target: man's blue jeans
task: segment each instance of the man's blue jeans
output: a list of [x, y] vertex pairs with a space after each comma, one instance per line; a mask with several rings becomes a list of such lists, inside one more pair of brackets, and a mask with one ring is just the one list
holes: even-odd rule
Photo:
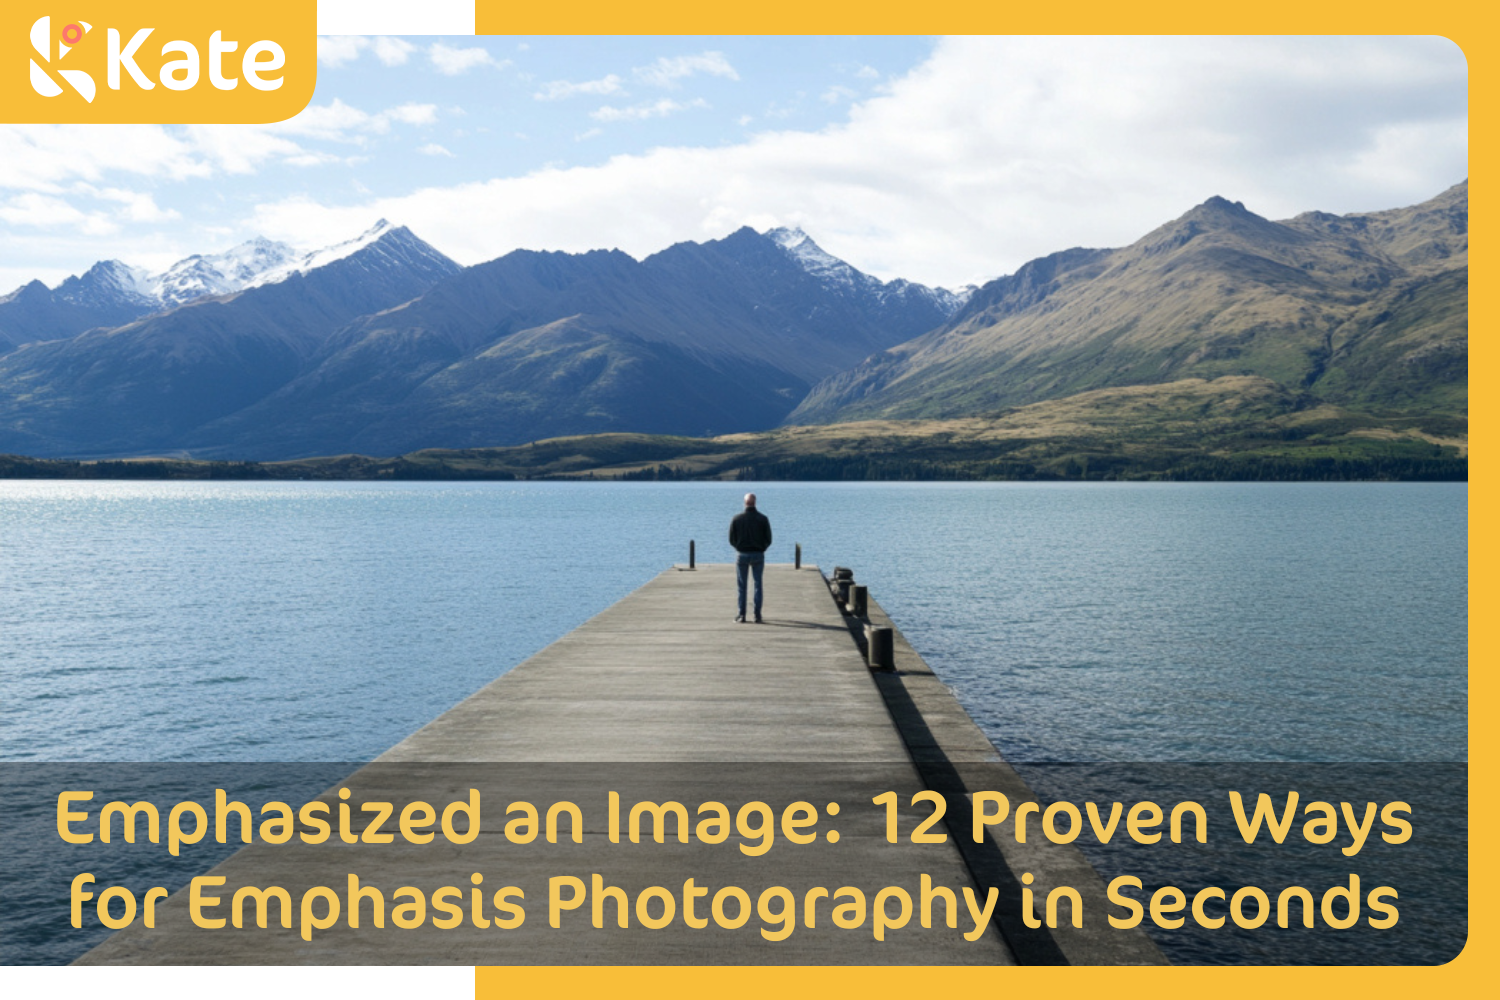
[[754, 578], [754, 614], [756, 618], [761, 617], [763, 602], [763, 591], [764, 553], [740, 553], [736, 562], [736, 567], [738, 594], [738, 610], [741, 617], [745, 617], [747, 598], [747, 576], [752, 573]]

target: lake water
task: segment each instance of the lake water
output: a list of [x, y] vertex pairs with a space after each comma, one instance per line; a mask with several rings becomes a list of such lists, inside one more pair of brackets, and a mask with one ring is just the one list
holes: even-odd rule
[[[814, 563], [850, 565], [1010, 760], [1466, 760], [1467, 494], [1463, 484], [784, 484], [759, 486], [778, 541], [770, 557], [789, 562], [794, 541]], [[739, 484], [342, 484], [0, 483], [0, 759], [15, 760], [367, 760], [686, 554], [691, 537], [703, 562], [730, 560], [725, 528], [745, 487]]]
[[[790, 561], [794, 541], [811, 563], [850, 565], [1007, 757], [1023, 767], [1052, 761], [1431, 762], [1467, 760], [1467, 486], [1455, 484], [774, 484], [755, 487], [776, 531], [773, 561]], [[484, 484], [136, 483], [0, 481], [0, 759], [8, 761], [367, 761], [669, 565], [696, 539], [700, 562], [730, 560], [725, 533], [746, 484], [488, 483]]]

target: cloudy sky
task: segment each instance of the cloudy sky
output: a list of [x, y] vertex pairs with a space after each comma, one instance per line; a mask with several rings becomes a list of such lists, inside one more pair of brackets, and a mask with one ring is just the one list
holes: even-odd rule
[[0, 126], [0, 292], [37, 277], [52, 284], [104, 257], [158, 269], [190, 253], [218, 251], [258, 234], [313, 248], [353, 236], [382, 217], [404, 224], [464, 265], [521, 247], [575, 251], [614, 246], [641, 257], [680, 240], [718, 238], [741, 226], [800, 225], [829, 251], [874, 274], [954, 286], [1007, 274], [1027, 260], [1068, 246], [1122, 246], [1216, 193], [1276, 219], [1314, 208], [1346, 214], [1421, 202], [1467, 176], [1467, 66], [1460, 49], [1442, 38], [1265, 38], [537, 37], [332, 37], [320, 39], [318, 92], [296, 119], [273, 126]]

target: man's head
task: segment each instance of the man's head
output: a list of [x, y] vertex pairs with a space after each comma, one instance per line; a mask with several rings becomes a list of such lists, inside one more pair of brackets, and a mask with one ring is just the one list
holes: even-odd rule
[[756, 495], [753, 493], [747, 493], [744, 498], [744, 503], [747, 508], [754, 508], [756, 505]]

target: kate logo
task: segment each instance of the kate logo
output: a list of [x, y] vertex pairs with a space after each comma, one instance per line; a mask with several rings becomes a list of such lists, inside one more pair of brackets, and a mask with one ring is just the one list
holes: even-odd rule
[[257, 124], [287, 120], [309, 105], [316, 82], [316, 4], [305, 0], [262, 0], [249, 4], [175, 0], [49, 0], [43, 5], [27, 0], [0, 0], [0, 123], [135, 124]]
[[[32, 88], [41, 96], [50, 98], [60, 96], [65, 92], [44, 65], [51, 65], [51, 16], [42, 16], [31, 26], [30, 37], [32, 47], [41, 59], [43, 66], [34, 57], [30, 61], [30, 80]], [[57, 69], [57, 75], [89, 103], [93, 103], [96, 93], [95, 81], [87, 72], [75, 69]], [[78, 21], [67, 24], [62, 30], [61, 38], [57, 43], [57, 59], [60, 63], [93, 27], [88, 22]]]

